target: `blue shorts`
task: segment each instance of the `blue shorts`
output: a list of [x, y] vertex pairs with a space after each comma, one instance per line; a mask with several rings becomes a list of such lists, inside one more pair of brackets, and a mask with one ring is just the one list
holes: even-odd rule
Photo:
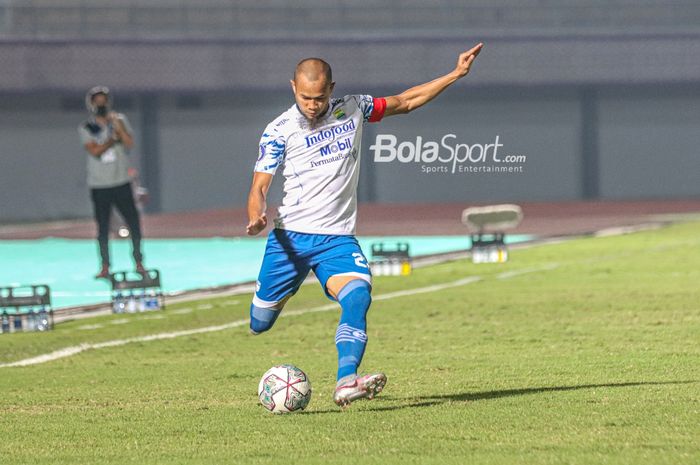
[[269, 234], [267, 244], [256, 287], [256, 291], [253, 301], [254, 305], [264, 308], [275, 308], [280, 301], [296, 292], [311, 270], [315, 273], [328, 297], [335, 300], [327, 291], [326, 284], [329, 278], [335, 275], [356, 276], [371, 284], [371, 274], [368, 263], [355, 236], [310, 234], [277, 229], [273, 229]]

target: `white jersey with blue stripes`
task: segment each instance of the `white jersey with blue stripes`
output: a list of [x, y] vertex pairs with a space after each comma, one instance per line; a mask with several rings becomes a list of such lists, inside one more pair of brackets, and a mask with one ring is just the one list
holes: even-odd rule
[[260, 141], [259, 156], [255, 165], [255, 172], [274, 174], [280, 166], [284, 177], [284, 198], [274, 222], [276, 228], [304, 233], [338, 235], [355, 235], [357, 198], [356, 194], [359, 177], [360, 151], [363, 124], [368, 121], [378, 121], [382, 117], [385, 104], [384, 99], [375, 99], [368, 95], [351, 95], [330, 100], [328, 110], [312, 124], [304, 117], [295, 104], [267, 126]]

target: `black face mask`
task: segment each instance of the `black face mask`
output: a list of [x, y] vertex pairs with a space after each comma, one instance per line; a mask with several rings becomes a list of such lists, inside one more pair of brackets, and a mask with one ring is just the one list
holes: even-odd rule
[[103, 105], [101, 105], [96, 107], [96, 115], [100, 117], [105, 117], [108, 113], [109, 110], [107, 106]]

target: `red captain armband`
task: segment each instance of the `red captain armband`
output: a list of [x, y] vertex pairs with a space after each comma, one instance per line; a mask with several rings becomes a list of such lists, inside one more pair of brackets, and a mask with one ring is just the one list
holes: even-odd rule
[[387, 103], [385, 98], [373, 98], [373, 109], [367, 122], [379, 122], [383, 118], [386, 108]]

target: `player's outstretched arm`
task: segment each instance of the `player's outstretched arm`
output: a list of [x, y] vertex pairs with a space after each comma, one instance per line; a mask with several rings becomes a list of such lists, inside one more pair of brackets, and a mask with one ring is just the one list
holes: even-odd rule
[[386, 107], [384, 117], [388, 116], [407, 113], [426, 104], [438, 95], [446, 88], [459, 79], [467, 75], [473, 62], [480, 52], [484, 43], [480, 43], [471, 49], [460, 54], [455, 68], [452, 72], [426, 83], [411, 88], [398, 95], [386, 97]]
[[248, 199], [248, 210], [249, 222], [246, 229], [248, 235], [256, 235], [267, 227], [266, 206], [266, 196], [272, 181], [273, 174], [258, 172], [255, 171]]

